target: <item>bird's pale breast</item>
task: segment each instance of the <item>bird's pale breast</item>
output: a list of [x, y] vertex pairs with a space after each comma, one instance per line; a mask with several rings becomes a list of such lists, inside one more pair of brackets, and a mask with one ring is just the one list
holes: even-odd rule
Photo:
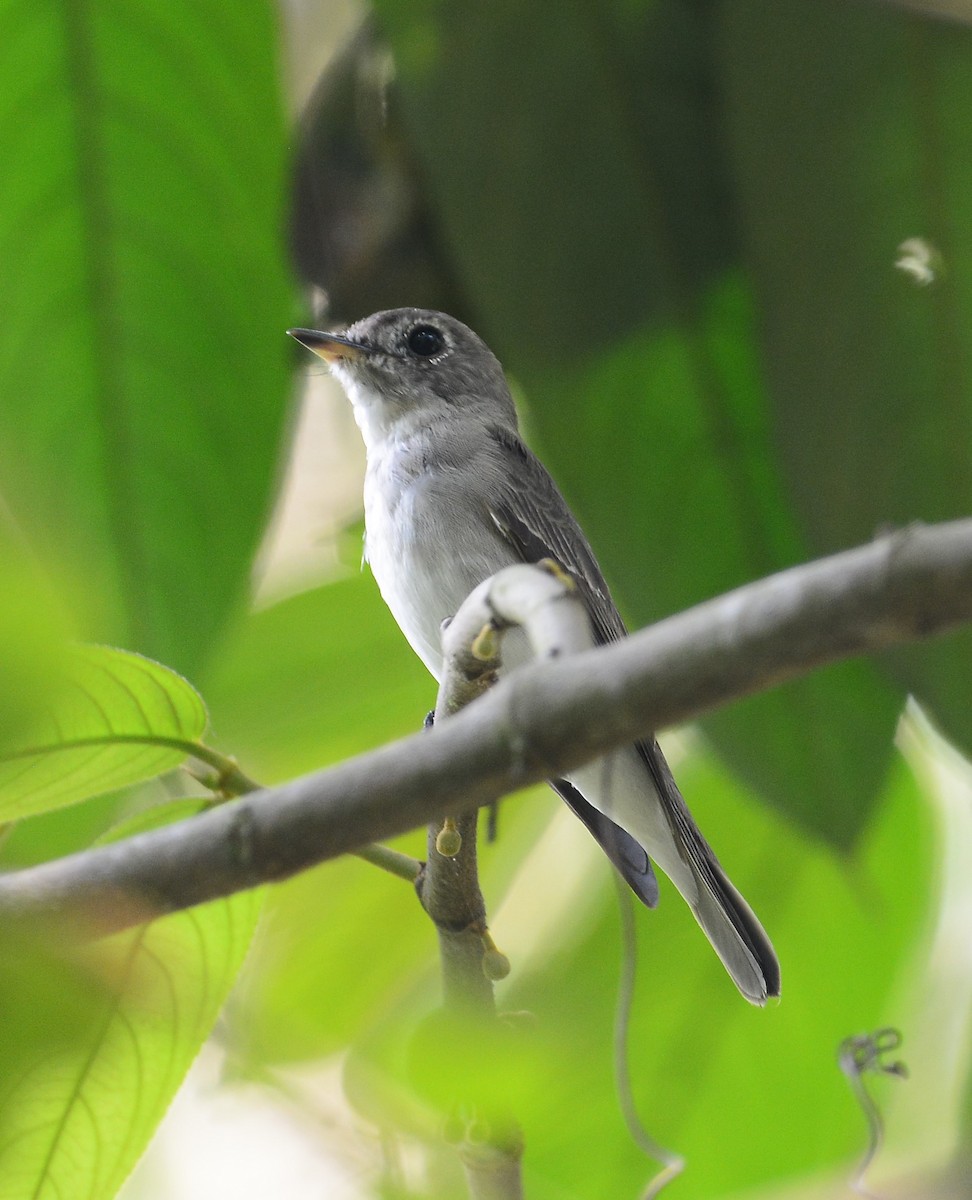
[[437, 678], [441, 663], [441, 622], [454, 614], [475, 585], [515, 559], [490, 523], [485, 505], [477, 502], [477, 496], [446, 477], [458, 467], [431, 468], [424, 464], [419, 445], [393, 443], [387, 450], [370, 452], [365, 487], [366, 554], [381, 594], [413, 648]]

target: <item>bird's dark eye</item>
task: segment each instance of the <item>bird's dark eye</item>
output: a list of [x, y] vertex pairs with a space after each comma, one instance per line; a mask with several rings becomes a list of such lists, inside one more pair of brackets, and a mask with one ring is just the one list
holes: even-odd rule
[[445, 344], [445, 340], [440, 330], [431, 325], [423, 324], [415, 326], [408, 331], [405, 337], [406, 344], [410, 352], [418, 357], [431, 358], [442, 350]]

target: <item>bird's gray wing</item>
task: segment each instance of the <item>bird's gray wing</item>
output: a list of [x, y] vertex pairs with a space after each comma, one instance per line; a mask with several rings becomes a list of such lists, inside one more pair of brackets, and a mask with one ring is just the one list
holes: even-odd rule
[[508, 468], [500, 472], [501, 479], [516, 479], [516, 487], [500, 493], [490, 505], [490, 516], [501, 534], [524, 562], [535, 563], [544, 558], [552, 558], [574, 578], [589, 614], [596, 643], [603, 644], [625, 637], [626, 629], [588, 542], [552, 479], [535, 455], [510, 430], [496, 428], [489, 432], [499, 453], [507, 460]]
[[[546, 469], [513, 432], [499, 427], [490, 431], [496, 450], [505, 460], [498, 476], [517, 483], [497, 495], [489, 510], [497, 529], [524, 562], [532, 563], [551, 557], [574, 578], [588, 611], [595, 639], [600, 645], [625, 637], [626, 631], [588, 542]], [[727, 877], [691, 815], [655, 738], [649, 737], [636, 742], [636, 748], [651, 777], [679, 849], [703, 886], [695, 913], [725, 962], [719, 925], [723, 918], [759, 965], [770, 996], [779, 992], [779, 965], [765, 932]], [[625, 832], [591, 807], [571, 784], [564, 784], [574, 798], [555, 783], [556, 789], [588, 827], [632, 889], [651, 907], [657, 902], [657, 885], [644, 849]], [[648, 865], [647, 874], [639, 874], [633, 864], [641, 864], [642, 858]], [[577, 801], [591, 811], [586, 814]]]
[[[517, 479], [517, 490], [500, 494], [490, 502], [490, 516], [497, 529], [523, 562], [534, 563], [551, 557], [574, 578], [591, 619], [595, 638], [599, 644], [623, 637], [626, 630], [588, 543], [548, 473], [519, 439], [504, 428], [489, 431], [500, 453], [515, 460], [499, 477]], [[657, 906], [659, 895], [658, 884], [647, 852], [633, 837], [590, 804], [576, 788], [566, 780], [552, 780], [551, 785], [590, 832], [631, 889], [649, 907]]]

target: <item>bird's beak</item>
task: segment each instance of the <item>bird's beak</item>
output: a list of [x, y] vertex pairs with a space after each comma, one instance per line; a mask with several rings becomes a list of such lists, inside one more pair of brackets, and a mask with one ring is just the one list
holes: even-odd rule
[[366, 353], [367, 348], [344, 337], [334, 334], [308, 329], [295, 328], [287, 330], [288, 334], [313, 353], [328, 363], [340, 360], [355, 359]]

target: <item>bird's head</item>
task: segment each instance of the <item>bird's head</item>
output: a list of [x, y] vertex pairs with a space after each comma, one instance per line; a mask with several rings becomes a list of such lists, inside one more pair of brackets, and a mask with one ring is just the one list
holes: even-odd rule
[[288, 333], [327, 363], [349, 396], [366, 440], [383, 437], [401, 425], [428, 424], [475, 412], [495, 421], [516, 423], [513, 403], [500, 363], [479, 336], [455, 318], [430, 310], [408, 308], [382, 311], [358, 321], [339, 334], [294, 328]]

